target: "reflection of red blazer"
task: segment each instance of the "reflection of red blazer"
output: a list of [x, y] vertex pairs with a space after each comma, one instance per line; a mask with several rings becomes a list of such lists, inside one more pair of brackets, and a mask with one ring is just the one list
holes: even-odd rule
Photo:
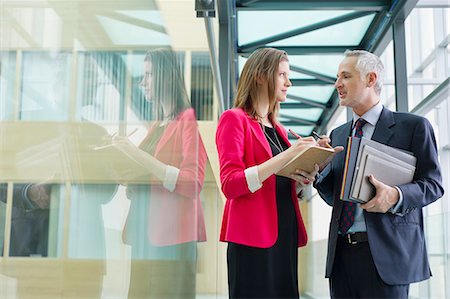
[[[220, 164], [220, 175], [222, 186], [222, 190], [227, 199], [224, 211], [220, 240], [232, 242], [254, 247], [267, 248], [273, 246], [278, 237], [278, 225], [276, 199], [276, 178], [274, 174], [263, 182], [263, 187], [252, 194], [248, 188], [244, 170], [250, 167], [261, 164], [272, 157], [271, 149], [258, 122], [254, 120], [245, 112], [241, 109], [231, 109], [223, 113], [219, 121], [216, 140]], [[307, 242], [307, 235], [297, 201], [294, 182], [292, 182], [291, 197], [294, 204], [298, 222], [298, 246], [304, 246]], [[290, 145], [285, 131], [279, 123], [275, 128], [286, 143]]]
[[[154, 156], [163, 163], [176, 167], [180, 170], [175, 190], [171, 192], [164, 188], [162, 184], [151, 185], [148, 227], [149, 240], [153, 245], [164, 246], [194, 241], [206, 241], [204, 217], [199, 194], [203, 186], [206, 157], [206, 152], [199, 133], [194, 110], [190, 108], [180, 113], [176, 119], [169, 123], [156, 147]], [[153, 133], [151, 127], [148, 135]]]

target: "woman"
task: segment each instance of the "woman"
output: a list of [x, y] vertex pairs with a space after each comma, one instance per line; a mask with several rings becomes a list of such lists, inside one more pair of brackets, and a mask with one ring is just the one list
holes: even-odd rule
[[206, 153], [201, 140], [194, 111], [190, 105], [175, 53], [167, 49], [156, 49], [148, 52], [144, 60], [144, 77], [141, 83], [147, 101], [151, 102], [155, 113], [156, 122], [149, 130], [147, 135], [138, 148], [131, 144], [126, 140], [115, 140], [117, 145], [137, 159], [141, 165], [147, 165], [152, 178], [148, 184], [128, 185], [127, 195], [131, 202], [130, 209], [123, 235], [124, 242], [132, 245], [132, 262], [130, 288], [128, 298], [195, 298], [196, 272], [196, 243], [206, 240], [205, 224], [200, 199], [200, 192], [203, 184]]
[[220, 119], [216, 136], [216, 143], [219, 155], [222, 190], [227, 199], [224, 211], [220, 240], [228, 243], [227, 261], [228, 265], [229, 293], [230, 298], [298, 298], [297, 259], [297, 247], [307, 244], [307, 236], [297, 201], [296, 190], [296, 180], [302, 186], [309, 184], [313, 181], [317, 170], [311, 174], [300, 171], [292, 175], [292, 179], [274, 175], [294, 156], [306, 147], [317, 143], [310, 137], [301, 139], [291, 146], [284, 129], [276, 119], [279, 108], [279, 103], [285, 101], [288, 89], [291, 85], [289, 78], [289, 67], [287, 53], [271, 48], [257, 49], [247, 60], [240, 78], [233, 109], [224, 112]]

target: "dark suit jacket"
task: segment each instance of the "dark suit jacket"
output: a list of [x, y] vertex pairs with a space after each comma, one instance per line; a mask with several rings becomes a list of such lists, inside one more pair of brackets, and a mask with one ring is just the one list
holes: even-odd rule
[[[374, 262], [379, 274], [386, 284], [407, 284], [429, 278], [431, 274], [428, 261], [424, 237], [422, 208], [442, 197], [444, 192], [438, 159], [436, 142], [432, 126], [425, 118], [407, 113], [399, 113], [383, 108], [380, 118], [376, 126], [372, 139], [387, 145], [412, 152], [417, 158], [417, 165], [413, 183], [397, 186], [401, 189], [403, 196], [403, 202], [401, 210], [402, 217], [389, 212], [385, 213], [372, 213], [364, 211], [369, 243]], [[338, 225], [343, 204], [339, 197], [346, 149], [336, 155], [332, 162], [322, 171], [315, 183], [320, 195], [328, 204], [333, 206], [332, 218], [330, 224], [326, 277], [330, 277], [332, 272], [338, 233]], [[332, 147], [340, 145], [346, 148], [347, 138], [351, 133], [351, 121], [331, 131]]]
[[[48, 226], [49, 210], [35, 208], [25, 196], [25, 191], [28, 184], [14, 184], [13, 193], [13, 203], [11, 221], [11, 235], [9, 253], [10, 256], [29, 256], [32, 254], [39, 254], [43, 256], [47, 256], [48, 240]], [[0, 186], [0, 200], [6, 204], [7, 192], [7, 184], [3, 182]], [[3, 253], [3, 243], [0, 246], [1, 253]], [[1, 223], [0, 227], [3, 227], [5, 223]], [[0, 221], [5, 221], [4, 219], [0, 219]]]

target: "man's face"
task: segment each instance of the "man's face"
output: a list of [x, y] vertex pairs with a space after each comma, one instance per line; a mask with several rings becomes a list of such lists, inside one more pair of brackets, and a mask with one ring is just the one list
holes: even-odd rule
[[348, 107], [355, 109], [364, 104], [364, 100], [366, 99], [368, 90], [366, 80], [361, 78], [360, 72], [355, 68], [357, 60], [357, 57], [346, 57], [340, 64], [338, 69], [337, 78], [335, 83], [335, 87], [337, 90], [340, 101], [340, 105]]

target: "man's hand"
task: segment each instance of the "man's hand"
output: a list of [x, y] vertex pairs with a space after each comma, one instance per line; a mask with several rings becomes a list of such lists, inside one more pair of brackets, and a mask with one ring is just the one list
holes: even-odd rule
[[376, 189], [376, 194], [371, 200], [366, 203], [361, 205], [361, 208], [369, 212], [385, 213], [398, 202], [399, 198], [399, 193], [397, 189], [389, 186], [379, 181], [372, 175], [370, 175], [369, 180]]
[[49, 190], [48, 186], [44, 185], [37, 184], [33, 184], [28, 187], [27, 194], [28, 198], [39, 208], [41, 209], [45, 209], [49, 208], [50, 202], [50, 197]]

